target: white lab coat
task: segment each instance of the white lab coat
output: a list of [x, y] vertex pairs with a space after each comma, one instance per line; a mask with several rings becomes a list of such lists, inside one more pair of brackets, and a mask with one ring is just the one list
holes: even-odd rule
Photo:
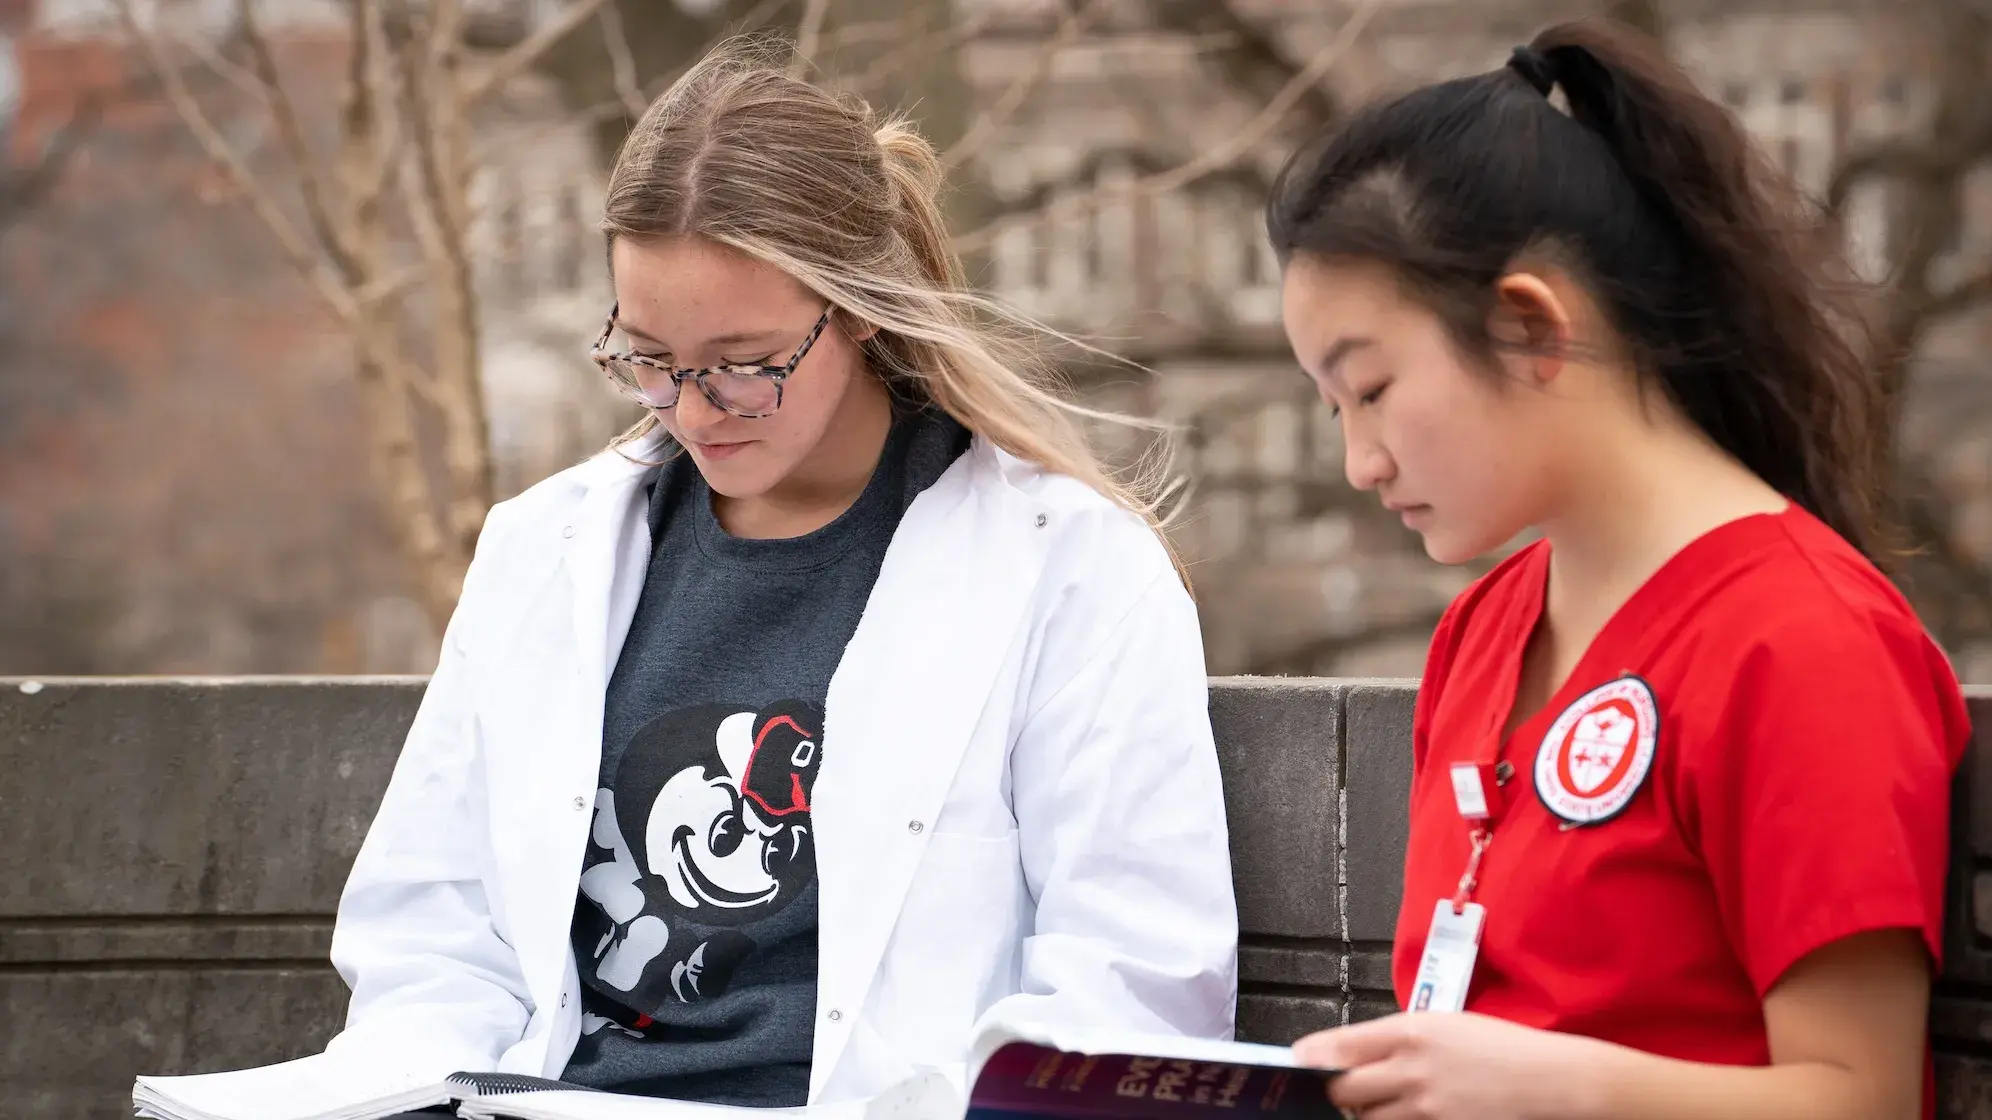
[[[1025, 464], [980, 440], [908, 509], [826, 698], [824, 764], [811, 795], [820, 896], [819, 965], [811, 1102], [863, 1099], [925, 1068], [957, 1077], [973, 1032], [994, 1019], [1229, 1038], [1234, 1029], [1236, 926], [1220, 780], [1207, 712], [1205, 669], [1194, 606], [1148, 527], [1080, 484]], [[347, 1025], [330, 1050], [436, 1077], [471, 1068], [558, 1077], [580, 1037], [580, 991], [569, 931], [597, 787], [606, 683], [634, 613], [650, 550], [640, 466], [607, 452], [492, 509], [436, 669], [341, 901], [331, 959], [353, 991]]]

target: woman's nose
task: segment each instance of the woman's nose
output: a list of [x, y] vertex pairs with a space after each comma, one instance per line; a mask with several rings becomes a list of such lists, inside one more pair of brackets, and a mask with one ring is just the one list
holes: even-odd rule
[[681, 384], [678, 398], [673, 408], [677, 425], [681, 429], [695, 431], [708, 429], [725, 418], [726, 413], [713, 405], [693, 379], [688, 379]]
[[1374, 490], [1394, 475], [1394, 464], [1382, 447], [1374, 441], [1345, 432], [1345, 474], [1351, 487], [1360, 491]]

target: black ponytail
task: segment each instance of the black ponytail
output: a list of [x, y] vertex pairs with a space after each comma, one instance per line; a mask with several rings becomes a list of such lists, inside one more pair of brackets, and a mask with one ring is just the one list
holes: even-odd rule
[[1492, 357], [1487, 327], [1495, 282], [1527, 253], [1547, 253], [1593, 291], [1631, 350], [1637, 370], [1729, 454], [1873, 558], [1879, 553], [1880, 395], [1852, 337], [1860, 322], [1843, 265], [1810, 227], [1795, 191], [1763, 158], [1728, 111], [1708, 99], [1643, 39], [1608, 25], [1579, 22], [1549, 28], [1495, 72], [1433, 85], [1365, 109], [1288, 161], [1268, 204], [1268, 236], [1283, 263], [1296, 252], [1378, 260], [1392, 265], [1470, 353]]

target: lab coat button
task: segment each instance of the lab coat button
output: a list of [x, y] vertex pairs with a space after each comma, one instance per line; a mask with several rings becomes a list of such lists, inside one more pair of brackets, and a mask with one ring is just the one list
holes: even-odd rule
[[575, 528], [571, 525], [563, 526], [562, 533], [563, 538], [572, 538], [575, 534]]
[[835, 1022], [841, 1021], [842, 1015], [841, 1011], [834, 1009], [828, 1012], [827, 1017], [830, 1021]]
[[559, 1007], [564, 1009], [567, 1005], [568, 1001], [568, 995], [564, 991], [559, 998]]
[[1048, 523], [1048, 515], [1041, 513], [1035, 517], [1035, 523], [1038, 528], [1044, 528]]
[[575, 810], [579, 811], [585, 809], [585, 799], [580, 796], [576, 796], [572, 803]]
[[914, 820], [909, 822], [907, 827], [909, 832], [916, 835], [921, 833], [924, 829], [924, 823], [918, 820]]

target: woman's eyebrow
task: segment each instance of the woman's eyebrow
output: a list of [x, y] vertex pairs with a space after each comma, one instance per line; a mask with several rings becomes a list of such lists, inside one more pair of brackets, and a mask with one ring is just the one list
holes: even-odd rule
[[[738, 331], [730, 332], [705, 340], [705, 345], [721, 346], [769, 340], [781, 332], [779, 328], [765, 328], [758, 330]], [[662, 346], [662, 341], [655, 336], [619, 317], [616, 325], [634, 339]]]
[[1343, 361], [1352, 353], [1358, 350], [1375, 346], [1375, 340], [1364, 336], [1340, 337], [1328, 348], [1319, 365], [1324, 375], [1336, 374]]

